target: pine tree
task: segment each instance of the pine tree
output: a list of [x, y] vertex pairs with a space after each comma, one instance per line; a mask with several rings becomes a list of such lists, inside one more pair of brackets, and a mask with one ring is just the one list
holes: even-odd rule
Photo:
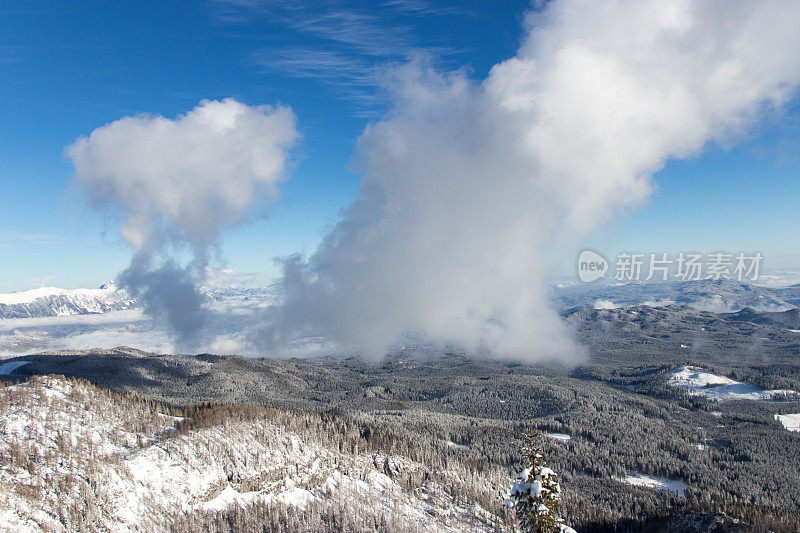
[[546, 465], [541, 444], [541, 434], [532, 428], [526, 436], [526, 466], [518, 477], [518, 481], [513, 484], [507, 505], [513, 508], [520, 523], [521, 528], [526, 532], [544, 533], [561, 532], [566, 533], [575, 531], [564, 524], [558, 513], [561, 509], [560, 492], [561, 492], [556, 473]]

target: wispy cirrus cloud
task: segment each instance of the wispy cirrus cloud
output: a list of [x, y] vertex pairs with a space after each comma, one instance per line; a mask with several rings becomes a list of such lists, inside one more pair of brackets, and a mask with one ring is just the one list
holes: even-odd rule
[[215, 15], [221, 23], [240, 26], [265, 21], [287, 33], [292, 38], [277, 45], [269, 41], [252, 52], [248, 61], [263, 71], [280, 73], [293, 78], [314, 79], [334, 88], [341, 98], [363, 107], [372, 106], [375, 100], [374, 90], [378, 82], [382, 64], [401, 62], [422, 55], [440, 58], [456, 54], [460, 51], [436, 42], [423, 42], [416, 30], [419, 16], [425, 14], [453, 15], [466, 13], [452, 6], [436, 6], [422, 0], [390, 0], [376, 5], [368, 10], [361, 4], [349, 1], [329, 2], [293, 2], [282, 0], [215, 0]]
[[372, 64], [365, 58], [351, 56], [328, 50], [322, 50], [311, 48], [295, 47], [297, 48], [267, 49], [258, 50], [254, 53], [252, 59], [255, 64], [265, 69], [272, 70], [279, 70], [290, 76], [299, 78], [312, 77], [324, 80], [334, 85], [374, 85], [376, 77]]
[[13, 248], [23, 246], [52, 246], [58, 244], [58, 240], [54, 235], [46, 233], [40, 233], [20, 231], [0, 231], [0, 248]]
[[380, 12], [368, 12], [349, 2], [293, 2], [281, 0], [215, 0], [215, 14], [222, 23], [241, 25], [261, 20], [267, 20], [271, 23], [290, 30], [306, 38], [321, 39], [328, 47], [332, 43], [338, 44], [357, 52], [373, 56], [391, 56], [401, 54], [414, 45], [415, 38], [410, 24], [389, 23]]
[[[375, 61], [367, 57], [311, 48], [297, 47], [276, 49], [265, 48], [255, 51], [251, 58], [252, 63], [265, 72], [280, 72], [284, 75], [295, 78], [315, 79], [331, 87], [342, 100], [348, 101], [360, 108], [369, 108], [375, 99], [374, 88], [377, 82], [378, 72]], [[365, 116], [373, 116], [367, 112]]]
[[383, 5], [405, 13], [419, 15], [466, 15], [473, 16], [474, 12], [462, 6], [456, 5], [443, 5], [440, 3], [436, 4], [423, 0], [386, 0]]
[[293, 15], [300, 15], [287, 21], [297, 30], [317, 38], [337, 43], [358, 53], [375, 57], [387, 57], [403, 55], [416, 48], [411, 26], [396, 24], [390, 26], [377, 16], [349, 9], [333, 10], [321, 13], [308, 12], [303, 9], [293, 9]]
[[0, 45], [0, 65], [7, 64], [19, 63], [26, 60], [32, 49], [31, 47], [14, 45]]

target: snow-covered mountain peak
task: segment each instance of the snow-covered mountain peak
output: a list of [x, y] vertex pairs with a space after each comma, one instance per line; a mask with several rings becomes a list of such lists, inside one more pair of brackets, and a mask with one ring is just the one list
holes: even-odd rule
[[51, 298], [61, 296], [66, 296], [78, 298], [102, 298], [114, 293], [117, 289], [114, 285], [104, 284], [96, 289], [78, 288], [80, 289], [66, 289], [54, 287], [43, 287], [22, 291], [0, 294], [0, 304], [10, 305], [27, 304], [43, 298]]
[[82, 288], [76, 289], [66, 289], [54, 287], [43, 287], [24, 291], [0, 294], [0, 318], [22, 318], [90, 314], [129, 309], [137, 307], [136, 302], [124, 291], [119, 289], [112, 283], [106, 283], [99, 288], [93, 289]]

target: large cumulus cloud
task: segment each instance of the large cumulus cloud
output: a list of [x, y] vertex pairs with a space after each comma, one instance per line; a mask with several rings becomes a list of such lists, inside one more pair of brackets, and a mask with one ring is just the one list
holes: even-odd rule
[[395, 70], [384, 81], [394, 105], [385, 118], [367, 127], [357, 145], [363, 180], [357, 197], [311, 257], [292, 256], [284, 261], [284, 302], [270, 314], [255, 341], [277, 353], [296, 348], [298, 338], [327, 338], [333, 347], [379, 356], [392, 346], [409, 341], [454, 346], [503, 358], [572, 360], [581, 353], [548, 303], [547, 288], [550, 255], [554, 250], [603, 225], [621, 210], [649, 197], [652, 177], [670, 159], [694, 156], [710, 143], [734, 142], [765, 114], [777, 111], [791, 97], [800, 78], [799, 4], [792, 0], [743, 1], [635, 0], [554, 0], [526, 16], [525, 39], [515, 56], [494, 66], [487, 78], [476, 82], [462, 73], [439, 73], [422, 59]]

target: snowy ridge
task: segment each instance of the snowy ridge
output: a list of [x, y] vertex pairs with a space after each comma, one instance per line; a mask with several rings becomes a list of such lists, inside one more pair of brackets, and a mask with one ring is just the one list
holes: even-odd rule
[[76, 289], [70, 290], [52, 287], [46, 287], [19, 292], [0, 294], [0, 319], [44, 317], [103, 313], [113, 311], [132, 309], [137, 307], [136, 302], [124, 291], [111, 284], [106, 284], [97, 289]]
[[12, 458], [0, 464], [0, 523], [14, 531], [70, 531], [75, 530], [164, 531], [172, 519], [258, 503], [301, 509], [333, 501], [372, 517], [381, 517], [401, 530], [430, 531], [490, 531], [499, 518], [475, 503], [456, 502], [446, 485], [461, 483], [456, 473], [441, 472], [419, 485], [401, 481], [426, 470], [424, 466], [402, 456], [340, 451], [340, 447], [327, 447], [310, 431], [302, 434], [304, 423], [289, 413], [245, 419], [226, 419], [211, 427], [179, 432], [174, 431], [182, 419], [160, 411], [161, 405], [118, 397], [82, 382], [50, 377], [37, 377], [26, 383], [0, 388], [0, 455]]
[[100, 298], [104, 297], [108, 294], [109, 290], [100, 288], [96, 289], [77, 289], [71, 290], [54, 287], [42, 287], [30, 290], [8, 293], [4, 294], [0, 294], [0, 304], [10, 305], [29, 304], [34, 302], [39, 299], [46, 299], [65, 295], [83, 298]]

